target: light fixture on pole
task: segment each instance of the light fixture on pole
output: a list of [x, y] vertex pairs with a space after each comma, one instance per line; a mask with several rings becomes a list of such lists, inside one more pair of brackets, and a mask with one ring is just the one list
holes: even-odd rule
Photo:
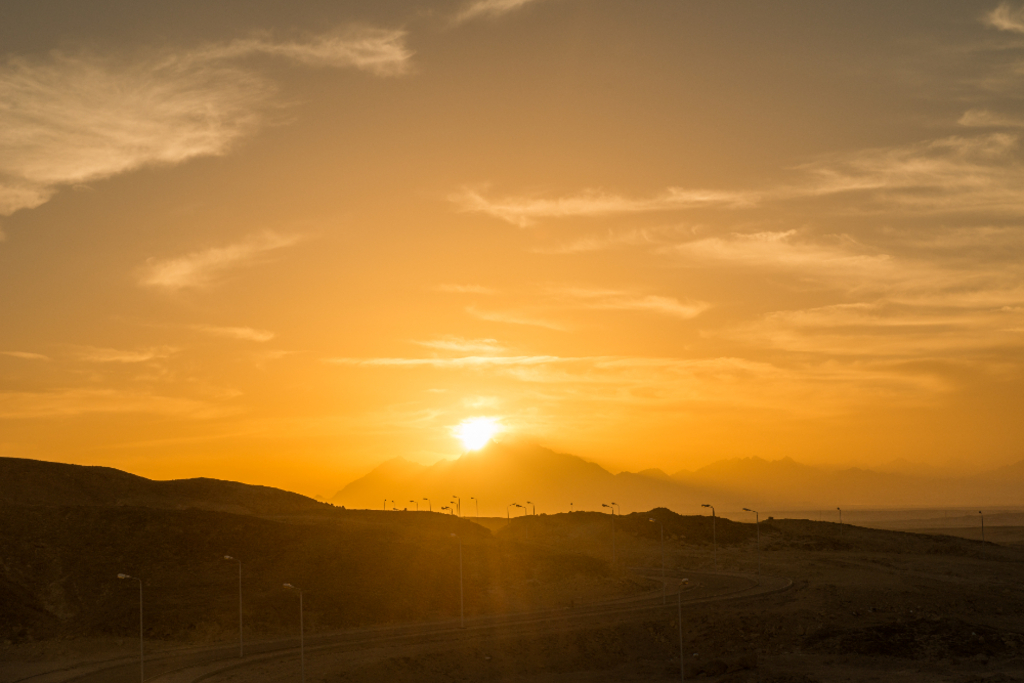
[[302, 683], [305, 683], [304, 664], [304, 626], [303, 603], [303, 590], [294, 586], [290, 583], [286, 583], [282, 586], [287, 589], [297, 591], [299, 596], [300, 614], [300, 656], [301, 678]]
[[411, 502], [413, 502], [415, 504], [417, 513], [419, 510], [418, 505], [418, 501], [412, 500], [408, 501]]
[[614, 503], [610, 504], [606, 504], [602, 503], [602, 507], [606, 507], [610, 509], [613, 516], [612, 525], [612, 547], [613, 555], [612, 560], [613, 568], [616, 563], [617, 552], [616, 551], [615, 526], [615, 512]]
[[716, 518], [715, 509], [712, 505], [708, 504], [702, 504], [702, 507], [711, 509], [713, 518], [713, 549], [714, 566], [717, 572], [717, 550], [716, 527]]
[[428, 512], [432, 512], [432, 503], [429, 499], [425, 497], [425, 498], [421, 499], [428, 502]]
[[462, 544], [461, 537], [453, 532], [451, 536], [458, 539], [459, 547], [459, 566], [460, 588], [460, 628], [465, 628], [464, 613], [464, 599], [463, 576], [463, 567]]
[[612, 501], [611, 505], [616, 507], [617, 509], [617, 514], [621, 515], [621, 506], [619, 506], [616, 502]]
[[985, 540], [984, 525], [984, 517], [982, 511], [979, 511], [978, 514], [980, 515], [981, 523], [981, 530], [982, 542], [986, 541]]
[[461, 517], [461, 498], [458, 496], [452, 493], [452, 497], [456, 499], [457, 509], [457, 515]]
[[447, 510], [451, 511], [451, 507], [447, 506], [443, 506], [439, 509], [443, 510]]
[[239, 656], [240, 658], [244, 657], [243, 622], [242, 599], [242, 566], [240, 560], [226, 554], [223, 559], [230, 561], [234, 561], [238, 563], [238, 583], [239, 605]]
[[475, 501], [476, 512], [476, 516], [478, 519], [479, 515], [479, 500], [474, 497], [470, 497], [472, 498], [470, 499]]
[[526, 501], [526, 504], [532, 506], [532, 516], [536, 516], [535, 504], [530, 501]]
[[667, 595], [666, 597], [667, 587], [665, 573], [664, 533], [664, 528], [663, 524], [660, 520], [653, 518], [649, 518], [649, 522], [659, 523], [661, 534], [661, 559], [662, 569], [663, 591], [663, 604], [667, 604]]
[[117, 577], [122, 580], [129, 579], [139, 581], [140, 627], [140, 682], [144, 683], [145, 679], [144, 674], [144, 641], [143, 618], [143, 584], [140, 578], [131, 576], [120, 572]]
[[744, 512], [745, 511], [751, 512], [755, 514], [755, 523], [757, 534], [757, 547], [758, 569], [758, 582], [760, 585], [761, 569], [761, 558], [760, 554], [759, 533], [759, 514], [757, 511], [747, 508], [743, 508]]

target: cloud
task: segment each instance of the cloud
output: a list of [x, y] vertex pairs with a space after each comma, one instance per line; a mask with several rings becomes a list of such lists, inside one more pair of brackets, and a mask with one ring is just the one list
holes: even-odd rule
[[211, 335], [247, 341], [262, 342], [266, 342], [271, 340], [276, 336], [273, 332], [246, 327], [228, 327], [204, 325], [192, 325], [192, 329]]
[[985, 15], [983, 22], [990, 26], [1000, 30], [1020, 33], [1024, 33], [1024, 5], [1015, 9], [1008, 3], [1004, 2]]
[[500, 353], [506, 349], [495, 339], [468, 339], [452, 336], [448, 336], [440, 339], [423, 341], [415, 341], [413, 343], [429, 348], [445, 351], [453, 351], [463, 353]]
[[110, 389], [63, 389], [46, 392], [0, 392], [0, 419], [25, 419], [63, 417], [99, 413], [140, 413], [179, 417], [207, 419], [229, 414], [232, 410], [191, 399], [162, 396], [140, 392], [121, 391]]
[[960, 126], [981, 128], [988, 127], [1024, 128], [1024, 117], [1018, 117], [995, 113], [982, 109], [972, 109], [965, 112], [957, 122]]
[[497, 290], [479, 285], [442, 284], [433, 288], [437, 291], [446, 293], [467, 294], [478, 294], [489, 295], [496, 294]]
[[0, 355], [4, 355], [26, 360], [50, 360], [50, 358], [44, 355], [30, 352], [14, 351], [0, 351]]
[[565, 359], [554, 356], [466, 356], [454, 358], [335, 358], [325, 359], [328, 363], [344, 365], [371, 366], [395, 366], [410, 367], [423, 366], [441, 368], [460, 368], [490, 366], [513, 366], [546, 364], [564, 362], [569, 362], [573, 359]]
[[147, 166], [177, 164], [192, 158], [225, 154], [236, 141], [259, 128], [262, 112], [276, 92], [276, 85], [243, 60], [256, 55], [274, 56], [307, 66], [352, 67], [384, 76], [403, 72], [410, 56], [401, 31], [366, 30], [342, 34], [317, 36], [302, 42], [277, 42], [257, 37], [175, 53], [152, 54], [141, 57], [51, 54], [44, 59], [10, 58], [0, 64], [0, 216], [44, 204], [60, 187], [102, 179]]
[[537, 0], [475, 0], [463, 8], [456, 16], [455, 21], [458, 23], [482, 17], [497, 17], [518, 9]]
[[584, 191], [575, 195], [553, 199], [513, 197], [498, 200], [487, 198], [480, 191], [464, 188], [448, 197], [463, 212], [483, 213], [520, 227], [526, 227], [543, 218], [596, 217], [625, 214], [685, 209], [706, 206], [744, 207], [757, 203], [758, 197], [750, 193], [669, 188], [659, 195], [646, 198], [634, 198], [593, 190]]
[[671, 297], [652, 295], [641, 295], [616, 290], [584, 289], [559, 289], [558, 294], [580, 301], [586, 308], [610, 310], [627, 310], [654, 313], [684, 319], [690, 319], [699, 315], [710, 307], [708, 303], [694, 301], [683, 302]]
[[540, 327], [560, 331], [568, 331], [570, 328], [564, 324], [535, 317], [515, 311], [489, 311], [481, 310], [475, 307], [467, 307], [466, 312], [481, 320], [511, 324]]
[[804, 165], [799, 168], [809, 174], [809, 182], [797, 187], [781, 188], [772, 194], [780, 199], [859, 193], [865, 201], [909, 211], [934, 213], [988, 210], [1003, 213], [1024, 214], [1024, 195], [1018, 190], [1024, 182], [1024, 170], [1017, 158], [1019, 136], [1007, 133], [993, 133], [974, 137], [955, 136], [898, 147], [869, 150]]
[[109, 348], [87, 347], [81, 347], [76, 355], [79, 359], [87, 362], [104, 363], [137, 363], [166, 358], [174, 354], [178, 350], [170, 347], [159, 347], [138, 351], [132, 351]]
[[225, 246], [212, 248], [169, 259], [149, 259], [142, 271], [139, 281], [141, 285], [172, 291], [189, 288], [199, 288], [213, 283], [231, 269], [262, 262], [269, 253], [296, 244], [301, 238], [297, 235], [281, 235], [270, 231], [249, 236], [240, 242]]

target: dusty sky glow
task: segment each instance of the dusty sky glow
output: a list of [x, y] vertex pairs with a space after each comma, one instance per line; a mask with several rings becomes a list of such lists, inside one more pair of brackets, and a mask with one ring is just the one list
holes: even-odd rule
[[1024, 4], [986, 1], [717, 3], [532, 0], [200, 3], [36, 2], [9, 0], [0, 14], [0, 454], [120, 467], [152, 477], [215, 476], [327, 495], [389, 456], [431, 462], [460, 454], [459, 424], [486, 414], [506, 432], [592, 459], [612, 469], [685, 468], [732, 456], [793, 457], [804, 462], [873, 465], [896, 459], [966, 468], [1003, 464], [1024, 457]]

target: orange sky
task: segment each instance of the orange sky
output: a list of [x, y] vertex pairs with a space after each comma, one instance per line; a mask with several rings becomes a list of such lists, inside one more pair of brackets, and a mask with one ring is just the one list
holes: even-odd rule
[[964, 469], [1003, 464], [1024, 457], [1024, 173], [1020, 137], [1024, 127], [1024, 6], [997, 2], [715, 2], [576, 0], [147, 3], [7, 1], [0, 15], [0, 455], [110, 465], [153, 477], [215, 476], [327, 495], [385, 459], [399, 455], [427, 464], [462, 452], [452, 429], [469, 417], [494, 417], [506, 431], [617, 469], [674, 471], [733, 456], [793, 457], [807, 463], [877, 465], [897, 458]]

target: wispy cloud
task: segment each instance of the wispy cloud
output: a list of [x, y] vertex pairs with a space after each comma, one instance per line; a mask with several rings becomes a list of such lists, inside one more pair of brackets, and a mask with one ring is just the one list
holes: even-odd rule
[[414, 341], [414, 343], [425, 347], [443, 351], [449, 351], [463, 353], [485, 353], [492, 354], [501, 353], [506, 348], [494, 339], [469, 339], [453, 336], [447, 336], [439, 339], [422, 341]]
[[456, 22], [462, 22], [477, 18], [488, 17], [496, 17], [518, 9], [537, 0], [475, 0], [464, 7], [456, 16]]
[[479, 319], [493, 322], [540, 327], [560, 331], [566, 331], [570, 329], [566, 324], [536, 317], [529, 314], [517, 311], [504, 311], [482, 310], [471, 306], [466, 309], [467, 313]]
[[50, 358], [44, 355], [36, 353], [19, 351], [0, 351], [0, 355], [4, 355], [26, 360], [50, 360]]
[[983, 109], [970, 109], [964, 113], [958, 121], [959, 125], [967, 127], [984, 128], [1024, 128], [1024, 117], [996, 113]]
[[1024, 6], [1015, 8], [1009, 3], [1003, 2], [984, 16], [983, 22], [999, 30], [1014, 32], [1019, 33], [1024, 33]]
[[261, 330], [248, 327], [231, 327], [204, 325], [193, 325], [192, 329], [211, 335], [246, 341], [262, 342], [266, 342], [271, 340], [275, 337], [275, 333], [265, 330]]
[[214, 282], [230, 269], [262, 262], [268, 258], [269, 253], [296, 244], [302, 238], [297, 235], [283, 235], [272, 232], [251, 235], [240, 242], [225, 246], [212, 248], [169, 259], [149, 259], [142, 271], [139, 281], [141, 285], [172, 291], [206, 286]]
[[87, 362], [102, 363], [140, 363], [152, 360], [168, 358], [178, 350], [171, 347], [158, 347], [141, 350], [125, 350], [110, 348], [88, 347], [80, 347], [76, 354], [79, 359]]
[[0, 64], [0, 216], [41, 205], [61, 186], [94, 181], [150, 165], [173, 165], [195, 157], [225, 154], [236, 140], [253, 132], [261, 123], [261, 113], [276, 91], [276, 85], [243, 60], [254, 55], [271, 55], [309, 66], [358, 68], [380, 75], [400, 74], [407, 66], [411, 54], [405, 47], [402, 31], [367, 30], [318, 36], [303, 41], [279, 42], [259, 37], [174, 53], [160, 53], [142, 57], [52, 54], [43, 59], [11, 58]]
[[692, 301], [682, 302], [672, 297], [640, 294], [616, 290], [573, 288], [557, 290], [555, 294], [575, 300], [587, 308], [609, 310], [621, 310], [646, 312], [684, 319], [694, 318], [709, 308], [710, 304], [704, 302]]
[[163, 396], [142, 392], [123, 391], [112, 389], [62, 389], [46, 392], [0, 392], [0, 419], [33, 419], [101, 413], [137, 413], [203, 419], [218, 417], [232, 413], [233, 409], [193, 399]]
[[705, 206], [717, 206], [734, 207], [749, 206], [757, 202], [758, 196], [749, 193], [739, 192], [669, 188], [659, 195], [645, 198], [635, 198], [593, 190], [585, 191], [574, 195], [552, 199], [524, 197], [488, 198], [478, 190], [464, 188], [448, 197], [462, 212], [484, 213], [520, 227], [526, 227], [543, 218], [594, 217], [660, 211], [677, 210]]
[[466, 356], [453, 358], [335, 358], [325, 359], [327, 363], [346, 365], [371, 366], [401, 366], [408, 367], [423, 366], [441, 368], [464, 368], [486, 366], [524, 366], [568, 362], [573, 360], [550, 356]]
[[439, 284], [434, 289], [439, 292], [461, 294], [473, 294], [492, 295], [497, 293], [497, 290], [480, 285], [468, 284]]

